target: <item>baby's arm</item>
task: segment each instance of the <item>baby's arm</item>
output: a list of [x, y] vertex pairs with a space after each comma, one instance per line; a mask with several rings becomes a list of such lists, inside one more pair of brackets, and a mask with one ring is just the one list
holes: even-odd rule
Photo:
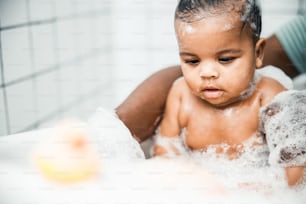
[[153, 149], [154, 153], [152, 155], [157, 156], [168, 154], [168, 155], [173, 154], [177, 155], [180, 154], [182, 143], [180, 136], [181, 130], [180, 120], [179, 117], [181, 101], [181, 95], [180, 84], [179, 80], [174, 82], [171, 88], [167, 98], [165, 113], [161, 123], [159, 131], [155, 139], [155, 143]]

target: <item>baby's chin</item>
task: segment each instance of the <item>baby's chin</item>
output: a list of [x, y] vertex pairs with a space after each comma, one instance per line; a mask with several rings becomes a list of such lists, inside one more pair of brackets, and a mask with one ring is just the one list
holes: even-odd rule
[[224, 108], [235, 104], [245, 100], [251, 97], [253, 94], [255, 90], [255, 84], [251, 84], [250, 86], [245, 89], [245, 90], [241, 92], [241, 94], [236, 97], [234, 97], [226, 101], [224, 101], [220, 103], [212, 104], [213, 105], [216, 107], [220, 108]]
[[225, 101], [225, 100], [220, 101], [214, 100], [215, 101], [211, 100], [208, 100], [204, 98], [200, 97], [200, 98], [211, 106], [215, 108], [220, 108], [220, 109], [228, 107], [237, 103], [246, 99], [246, 98], [242, 96], [238, 96], [238, 97], [230, 99]]

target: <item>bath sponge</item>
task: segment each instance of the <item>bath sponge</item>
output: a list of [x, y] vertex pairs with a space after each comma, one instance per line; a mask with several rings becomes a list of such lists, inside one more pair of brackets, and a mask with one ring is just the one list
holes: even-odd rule
[[269, 163], [273, 165], [285, 167], [292, 166], [305, 166], [306, 164], [306, 115], [306, 91], [289, 90], [280, 93], [268, 104], [261, 108], [260, 113], [260, 131], [265, 135], [270, 152]]

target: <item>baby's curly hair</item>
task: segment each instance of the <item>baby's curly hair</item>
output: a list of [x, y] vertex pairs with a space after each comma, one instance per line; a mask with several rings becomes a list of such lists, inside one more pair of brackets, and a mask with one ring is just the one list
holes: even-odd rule
[[242, 29], [247, 25], [251, 28], [253, 36], [256, 41], [259, 39], [261, 31], [262, 25], [261, 14], [261, 10], [256, 0], [180, 0], [176, 8], [175, 13], [175, 19], [178, 19], [184, 22], [191, 22], [203, 19], [203, 18], [221, 14], [222, 13], [228, 13], [233, 11], [237, 12], [240, 16], [241, 20], [243, 23]]

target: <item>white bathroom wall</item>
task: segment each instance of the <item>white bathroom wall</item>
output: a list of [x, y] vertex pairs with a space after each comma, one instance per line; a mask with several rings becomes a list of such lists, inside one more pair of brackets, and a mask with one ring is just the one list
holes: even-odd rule
[[112, 69], [109, 64], [112, 37], [107, 34], [106, 30], [111, 29], [110, 19], [111, 15], [111, 2], [95, 0], [0, 0], [0, 62], [1, 69], [0, 94], [0, 135], [4, 135], [33, 129], [50, 124], [50, 122], [70, 117], [86, 118], [99, 106], [111, 107], [113, 103], [109, 94], [109, 87], [112, 77]]
[[118, 0], [114, 0], [112, 21], [113, 29], [113, 54], [114, 72], [116, 76], [114, 79], [114, 86], [117, 91], [116, 100], [118, 102], [122, 101], [132, 90], [152, 72], [163, 67], [176, 64], [179, 62], [175, 36], [173, 26], [173, 17], [176, 4], [176, 0], [157, 0], [153, 1], [139, 0], [128, 0], [122, 1]]
[[289, 21], [294, 17], [300, 12], [304, 12], [304, 15], [306, 10], [305, 4], [305, 0], [261, 0], [262, 14], [262, 22], [263, 20], [262, 29], [262, 35], [263, 37], [267, 37], [272, 34], [274, 30], [278, 28], [282, 25]]
[[[152, 1], [144, 0], [0, 0], [0, 128], [0, 135], [4, 135], [48, 126], [61, 119], [75, 117], [85, 120], [100, 106], [112, 109], [122, 102], [136, 86], [154, 71], [170, 65], [178, 64], [178, 55], [173, 26], [173, 14], [177, 0], [156, 0]], [[284, 23], [301, 12], [305, 12], [305, 0], [262, 0], [263, 20], [263, 37], [267, 36]]]

